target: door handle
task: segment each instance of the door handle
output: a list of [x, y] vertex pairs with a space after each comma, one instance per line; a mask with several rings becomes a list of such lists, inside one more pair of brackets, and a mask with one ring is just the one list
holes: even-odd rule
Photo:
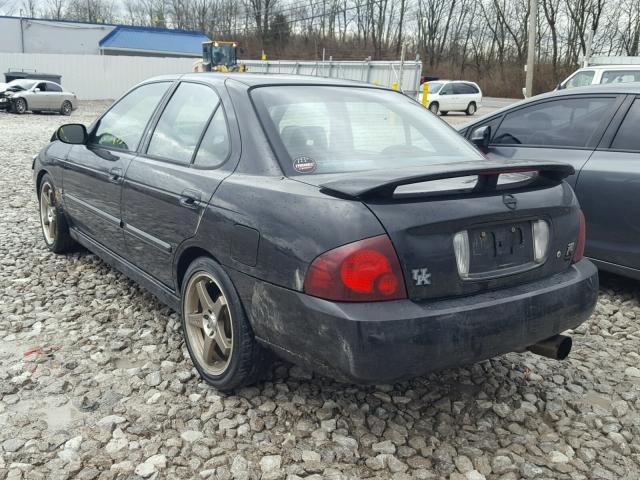
[[123, 170], [120, 168], [113, 167], [115, 168], [110, 169], [109, 174], [109, 182], [118, 184], [122, 183], [123, 177]]
[[187, 208], [195, 209], [199, 208], [201, 196], [199, 192], [191, 189], [185, 189], [181, 194], [179, 201], [181, 205]]

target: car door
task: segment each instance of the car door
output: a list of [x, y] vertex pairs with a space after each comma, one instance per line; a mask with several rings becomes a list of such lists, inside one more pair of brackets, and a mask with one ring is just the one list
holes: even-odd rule
[[[494, 125], [491, 142], [488, 153], [489, 158], [502, 159], [537, 160], [551, 160], [572, 163], [577, 173], [588, 160], [601, 138], [613, 115], [623, 100], [623, 96], [613, 95], [567, 95], [559, 97], [554, 97], [517, 107], [503, 115]], [[574, 174], [566, 180], [574, 187], [578, 174]], [[469, 128], [468, 137], [474, 129]]]
[[[181, 243], [195, 234], [204, 209], [221, 181], [230, 173], [224, 166], [232, 151], [226, 112], [232, 110], [225, 92], [221, 90], [223, 102], [219, 93], [209, 85], [193, 82], [181, 82], [173, 93], [149, 134], [144, 151], [132, 163], [127, 172], [123, 192], [123, 222], [128, 259], [137, 266], [169, 287], [174, 287], [172, 269], [174, 254]], [[239, 150], [239, 136], [234, 151]]]
[[474, 101], [472, 93], [473, 93], [473, 89], [468, 85], [464, 83], [460, 82], [453, 83], [453, 88], [455, 103], [455, 108], [458, 110], [464, 110], [467, 108], [468, 104]]
[[25, 92], [24, 97], [27, 102], [28, 109], [32, 111], [37, 110], [42, 110], [47, 109], [46, 82], [40, 82], [27, 92]]
[[47, 109], [56, 111], [60, 110], [62, 103], [62, 88], [58, 85], [52, 82], [46, 82], [46, 92], [44, 92], [44, 95]]
[[602, 142], [583, 168], [577, 183], [576, 191], [586, 219], [587, 232], [586, 255], [601, 261], [640, 270], [640, 201], [638, 201], [640, 190], [640, 96], [629, 96], [604, 136]]
[[121, 192], [124, 175], [131, 161], [135, 157], [137, 149], [146, 127], [155, 110], [171, 85], [170, 81], [145, 84], [136, 88], [123, 97], [96, 122], [89, 132], [89, 141], [87, 145], [74, 145], [67, 156], [63, 171], [63, 194], [65, 209], [72, 220], [72, 226], [81, 233], [90, 237], [115, 253], [122, 255], [125, 251], [124, 237], [121, 225]]
[[439, 109], [442, 113], [442, 111], [449, 111], [455, 109], [455, 101], [453, 87], [453, 83], [449, 82], [444, 85], [441, 89], [439, 93]]

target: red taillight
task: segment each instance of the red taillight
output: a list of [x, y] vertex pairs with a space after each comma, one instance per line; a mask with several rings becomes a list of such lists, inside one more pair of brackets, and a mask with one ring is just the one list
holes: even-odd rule
[[397, 255], [390, 240], [387, 235], [381, 235], [345, 245], [321, 254], [312, 263], [306, 275], [304, 286], [304, 293], [329, 300], [344, 301], [375, 301], [394, 300], [407, 298], [402, 272]]
[[581, 209], [579, 212], [579, 232], [574, 255], [573, 258], [573, 263], [577, 263], [579, 261], [583, 258], [584, 254], [586, 239], [586, 229], [585, 218]]

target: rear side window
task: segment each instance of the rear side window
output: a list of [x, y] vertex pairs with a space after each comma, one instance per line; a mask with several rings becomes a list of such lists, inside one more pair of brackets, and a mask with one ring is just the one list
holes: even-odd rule
[[195, 158], [194, 164], [198, 166], [209, 168], [216, 168], [223, 164], [229, 156], [230, 150], [230, 141], [226, 118], [222, 106], [219, 106], [216, 111], [205, 133]]
[[582, 71], [577, 73], [570, 78], [565, 84], [565, 88], [573, 88], [586, 86], [591, 85], [595, 74], [594, 70], [588, 70], [586, 71]]
[[209, 87], [200, 84], [190, 83], [182, 83], [173, 94], [162, 114], [152, 135], [147, 152], [150, 155], [167, 159], [178, 163], [189, 164], [192, 158], [201, 136], [219, 101], [217, 94]]
[[54, 92], [62, 92], [62, 91], [61, 87], [56, 84], [52, 83], [47, 83], [47, 91]]
[[619, 70], [621, 71], [604, 71], [601, 80], [601, 84], [619, 83], [636, 82], [640, 82], [640, 70], [631, 70], [625, 71]]
[[493, 138], [493, 144], [504, 144], [530, 146], [569, 147], [580, 148], [587, 146], [590, 139], [604, 118], [610, 114], [615, 98], [563, 98], [526, 107], [506, 115]]
[[456, 83], [453, 87], [453, 92], [456, 94], [477, 94], [478, 92], [477, 88], [474, 86], [470, 84], [462, 83]]
[[128, 94], [115, 104], [100, 120], [90, 139], [90, 143], [104, 147], [127, 151], [135, 151], [150, 118], [163, 96], [171, 84], [170, 82], [159, 82], [140, 86]]
[[638, 127], [640, 124], [640, 99], [636, 99], [627, 113], [612, 143], [611, 148], [619, 150], [631, 150], [640, 151], [640, 136], [638, 133]]

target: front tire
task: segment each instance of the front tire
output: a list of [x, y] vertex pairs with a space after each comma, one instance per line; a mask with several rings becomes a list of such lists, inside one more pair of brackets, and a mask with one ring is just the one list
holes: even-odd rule
[[435, 115], [439, 114], [438, 113], [439, 108], [439, 104], [437, 102], [433, 102], [429, 105], [428, 109]]
[[14, 109], [15, 113], [20, 114], [24, 114], [27, 110], [27, 104], [26, 100], [22, 98], [19, 98], [15, 100]]
[[48, 248], [55, 253], [65, 253], [69, 251], [75, 246], [75, 242], [70, 235], [67, 221], [61, 206], [60, 206], [52, 178], [46, 173], [41, 180], [38, 197], [39, 203], [40, 217], [43, 237]]
[[72, 105], [70, 101], [66, 100], [62, 103], [62, 105], [60, 111], [61, 114], [65, 116], [70, 116], [72, 112]]
[[476, 113], [477, 109], [475, 102], [471, 102], [468, 106], [466, 110], [465, 109], [465, 114], [468, 116], [472, 116]]
[[249, 385], [255, 382], [270, 363], [267, 353], [256, 341], [238, 295], [229, 277], [219, 264], [209, 257], [200, 257], [193, 261], [186, 272], [182, 284], [181, 298], [182, 324], [185, 341], [191, 358], [198, 372], [205, 381], [215, 388], [225, 391]]

